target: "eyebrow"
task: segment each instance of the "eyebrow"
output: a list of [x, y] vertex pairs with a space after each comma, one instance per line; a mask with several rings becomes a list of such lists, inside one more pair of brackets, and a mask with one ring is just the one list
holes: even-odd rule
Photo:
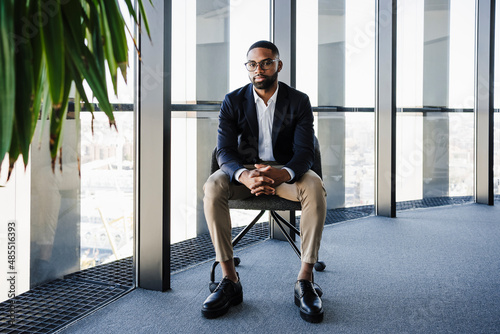
[[[261, 63], [262, 61], [271, 60], [275, 60], [271, 58], [267, 58], [262, 60], [261, 59]], [[257, 64], [257, 61], [255, 60], [248, 60], [248, 62], [256, 62]]]

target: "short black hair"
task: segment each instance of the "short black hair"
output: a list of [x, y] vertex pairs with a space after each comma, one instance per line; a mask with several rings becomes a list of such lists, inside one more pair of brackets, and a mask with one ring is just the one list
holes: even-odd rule
[[247, 52], [247, 56], [252, 49], [259, 48], [263, 48], [270, 49], [273, 53], [275, 56], [279, 57], [279, 51], [275, 44], [269, 41], [261, 40], [262, 41], [258, 41], [251, 45]]

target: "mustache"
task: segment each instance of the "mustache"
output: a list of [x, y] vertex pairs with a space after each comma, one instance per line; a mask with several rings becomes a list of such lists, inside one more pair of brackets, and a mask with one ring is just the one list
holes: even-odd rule
[[254, 79], [259, 77], [268, 78], [268, 76], [260, 74], [255, 75], [253, 77]]

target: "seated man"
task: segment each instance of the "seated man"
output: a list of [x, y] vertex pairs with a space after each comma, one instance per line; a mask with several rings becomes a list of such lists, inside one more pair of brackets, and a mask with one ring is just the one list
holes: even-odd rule
[[258, 41], [248, 49], [246, 66], [251, 83], [226, 95], [220, 110], [217, 145], [217, 158], [220, 169], [209, 177], [204, 186], [204, 210], [216, 255], [216, 260], [220, 262], [224, 278], [216, 289], [203, 303], [202, 315], [208, 318], [214, 318], [226, 313], [230, 306], [240, 304], [243, 298], [242, 287], [234, 265], [231, 237], [231, 224], [228, 203], [228, 199], [244, 199], [252, 196], [275, 195], [293, 201], [300, 201], [302, 206], [302, 216], [300, 221], [302, 262], [295, 287], [295, 302], [300, 308], [300, 316], [308, 322], [320, 322], [323, 318], [322, 302], [313, 287], [312, 278], [313, 265], [317, 260], [326, 213], [326, 192], [321, 178], [310, 169], [314, 159], [314, 136], [312, 111], [308, 96], [276, 80], [283, 66], [277, 47], [269, 41]]

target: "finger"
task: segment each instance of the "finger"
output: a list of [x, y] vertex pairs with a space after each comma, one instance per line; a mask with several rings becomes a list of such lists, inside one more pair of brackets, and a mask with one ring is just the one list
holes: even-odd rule
[[266, 177], [255, 177], [257, 178], [253, 178], [251, 188], [255, 188], [261, 186], [268, 186], [274, 184], [274, 180], [270, 178]]
[[256, 177], [257, 181], [258, 181], [262, 183], [269, 184], [274, 184], [275, 181], [271, 178], [266, 176], [259, 176], [257, 179]]
[[270, 165], [258, 164], [253, 165], [258, 169], [256, 170], [263, 171], [267, 171], [271, 169], [271, 166]]
[[254, 178], [258, 177], [262, 175], [263, 175], [260, 170], [252, 170], [252, 171], [249, 175], [249, 177]]
[[275, 191], [275, 189], [271, 187], [267, 186], [260, 186], [262, 187], [258, 187], [252, 190], [251, 189], [251, 193], [257, 196], [265, 194], [266, 195], [274, 195]]

